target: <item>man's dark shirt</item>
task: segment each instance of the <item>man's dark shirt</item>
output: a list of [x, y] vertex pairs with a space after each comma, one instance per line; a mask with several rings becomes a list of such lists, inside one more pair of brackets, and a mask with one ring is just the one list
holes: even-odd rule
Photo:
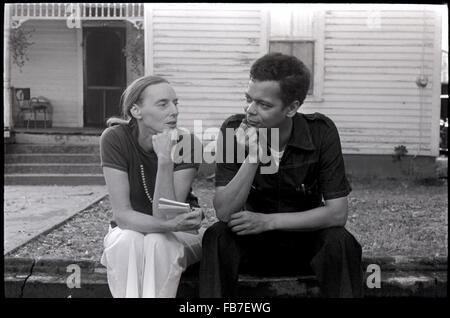
[[[262, 174], [259, 166], [244, 208], [250, 211], [265, 213], [290, 212], [310, 210], [324, 204], [323, 201], [347, 196], [351, 191], [351, 187], [346, 177], [339, 135], [336, 127], [332, 120], [320, 113], [308, 114], [297, 113], [293, 118], [293, 128], [277, 173], [271, 174]], [[226, 186], [238, 172], [242, 163], [236, 163], [236, 155], [234, 163], [216, 163], [215, 175], [216, 177], [215, 186]], [[227, 151], [225, 128], [238, 128], [244, 117], [243, 113], [229, 117], [221, 127], [222, 138], [218, 140], [217, 148], [218, 152], [225, 160]], [[236, 148], [236, 137], [233, 142]]]

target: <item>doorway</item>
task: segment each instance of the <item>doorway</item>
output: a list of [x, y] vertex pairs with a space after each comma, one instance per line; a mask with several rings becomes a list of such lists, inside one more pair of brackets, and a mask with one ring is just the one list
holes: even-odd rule
[[83, 29], [84, 57], [84, 127], [105, 127], [106, 119], [112, 116], [119, 116], [121, 112], [120, 105], [120, 98], [126, 84], [126, 62], [122, 50], [125, 45], [125, 29], [120, 27], [88, 27]]

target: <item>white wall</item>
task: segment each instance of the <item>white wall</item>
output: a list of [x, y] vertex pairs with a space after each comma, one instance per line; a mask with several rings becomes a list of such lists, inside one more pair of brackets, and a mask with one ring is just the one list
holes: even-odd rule
[[29, 49], [29, 59], [20, 72], [17, 66], [13, 64], [11, 68], [11, 86], [31, 88], [31, 96], [44, 96], [49, 99], [53, 107], [53, 127], [82, 127], [83, 113], [82, 85], [83, 74], [80, 65], [80, 54], [81, 47], [77, 45], [80, 39], [78, 33], [82, 30], [68, 28], [65, 21], [37, 21], [29, 20], [21, 26], [27, 30], [35, 28], [31, 41], [35, 43]]
[[[304, 113], [322, 112], [334, 120], [339, 129], [344, 153], [355, 154], [392, 154], [396, 146], [405, 144], [410, 154], [431, 155], [436, 156], [438, 152], [439, 132], [440, 57], [441, 27], [439, 8], [428, 6], [377, 6], [320, 5], [307, 8], [321, 11], [322, 28], [314, 27], [317, 43], [323, 43], [323, 55], [314, 63], [323, 78], [320, 89], [320, 95], [309, 99], [301, 109]], [[147, 73], [164, 76], [172, 82], [180, 98], [180, 125], [191, 130], [194, 119], [202, 119], [205, 127], [219, 127], [224, 119], [234, 113], [242, 112], [244, 90], [247, 84], [249, 68], [252, 62], [267, 51], [268, 36], [264, 9], [272, 10], [270, 5], [250, 5], [233, 8], [225, 6], [218, 8], [213, 5], [185, 8], [174, 5], [154, 6], [146, 5], [146, 16], [147, 66]], [[428, 77], [428, 84], [422, 91], [416, 84], [416, 78], [422, 74]], [[311, 21], [318, 26], [321, 21]]]
[[[440, 102], [438, 99], [440, 87], [440, 66], [436, 63], [440, 50], [440, 35], [435, 31], [440, 29], [440, 21], [435, 10], [423, 6], [391, 9], [388, 5], [376, 10], [356, 9], [341, 10], [337, 9], [325, 11], [325, 44], [323, 102], [307, 104], [304, 112], [318, 111], [328, 115], [336, 122], [340, 133], [344, 152], [355, 154], [392, 154], [395, 146], [406, 145], [409, 154], [438, 155], [438, 138]], [[416, 84], [416, 79], [421, 74], [427, 76], [429, 81], [425, 89], [420, 89]]]
[[204, 127], [218, 127], [231, 114], [243, 112], [244, 100], [244, 91], [248, 81], [248, 76], [251, 63], [261, 55], [261, 45], [260, 40], [264, 31], [261, 11], [256, 8], [236, 9], [225, 6], [220, 9], [212, 8], [194, 8], [171, 7], [167, 5], [161, 8], [147, 8], [146, 27], [147, 54], [152, 56], [151, 67], [146, 69], [148, 73], [163, 76], [171, 82], [175, 89], [179, 98], [180, 106], [179, 126], [192, 129], [194, 120], [201, 119]]

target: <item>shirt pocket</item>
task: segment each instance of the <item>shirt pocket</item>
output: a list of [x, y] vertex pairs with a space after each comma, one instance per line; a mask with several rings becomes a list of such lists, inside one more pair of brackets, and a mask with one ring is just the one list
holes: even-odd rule
[[288, 194], [292, 192], [306, 194], [308, 190], [311, 191], [313, 187], [317, 182], [317, 173], [315, 173], [318, 162], [317, 160], [311, 160], [306, 162], [280, 167], [279, 176], [279, 185], [280, 191], [287, 191]]
[[280, 170], [279, 196], [281, 205], [293, 205], [298, 207], [299, 209], [304, 210], [314, 208], [320, 205], [321, 201], [321, 194], [319, 188], [318, 176], [316, 170], [318, 162], [316, 161], [313, 161], [286, 167]]

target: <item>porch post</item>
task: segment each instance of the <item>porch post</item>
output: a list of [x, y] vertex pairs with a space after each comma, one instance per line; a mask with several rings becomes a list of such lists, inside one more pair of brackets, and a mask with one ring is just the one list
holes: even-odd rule
[[4, 138], [10, 137], [10, 132], [12, 124], [11, 94], [10, 85], [10, 68], [11, 70], [10, 61], [9, 39], [10, 37], [10, 20], [11, 4], [5, 4], [4, 19], [4, 103], [3, 101], [4, 109]]
[[145, 3], [144, 6], [144, 64], [144, 73], [147, 77], [147, 75], [153, 75], [153, 20], [153, 4]]

